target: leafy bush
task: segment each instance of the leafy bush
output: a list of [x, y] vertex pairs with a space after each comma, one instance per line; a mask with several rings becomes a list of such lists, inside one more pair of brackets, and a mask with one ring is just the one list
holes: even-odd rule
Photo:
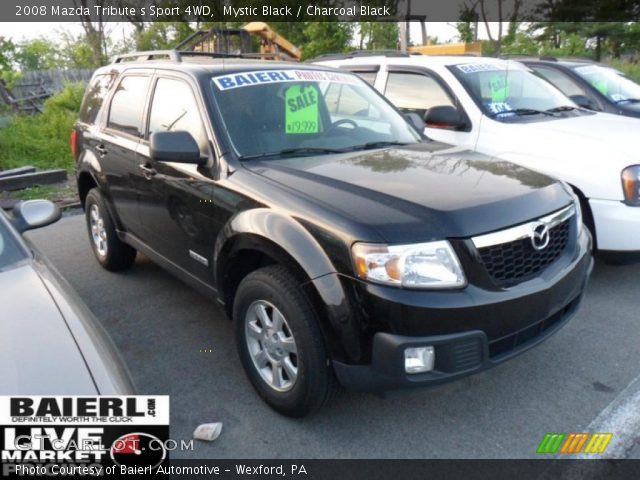
[[60, 92], [46, 100], [42, 113], [34, 115], [17, 115], [12, 118], [8, 125], [0, 129], [0, 170], [27, 165], [32, 165], [42, 169], [59, 168], [71, 170], [73, 165], [69, 142], [72, 127], [77, 118], [84, 91], [84, 84], [69, 84]]

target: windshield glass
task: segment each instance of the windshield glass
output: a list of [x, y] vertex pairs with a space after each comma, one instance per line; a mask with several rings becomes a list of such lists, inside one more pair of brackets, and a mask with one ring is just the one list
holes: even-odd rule
[[[26, 254], [16, 241], [5, 222], [6, 222], [4, 218], [0, 218], [0, 271], [26, 258]], [[0, 216], [4, 215], [0, 211]]]
[[615, 69], [594, 65], [587, 65], [572, 68], [577, 74], [613, 102], [622, 103], [634, 100], [640, 100], [640, 85], [634, 82]]
[[420, 141], [420, 135], [406, 122], [405, 118], [386, 102], [368, 85], [355, 75], [330, 71], [285, 69], [234, 73], [212, 78], [212, 87], [218, 108], [233, 146], [240, 157], [246, 159], [252, 157], [282, 154], [329, 153], [345, 150], [382, 147], [387, 145], [416, 143]]
[[486, 114], [499, 119], [518, 116], [518, 112], [526, 114], [541, 113], [566, 106], [575, 106], [573, 102], [554, 87], [521, 65], [510, 62], [504, 62], [499, 64], [490, 64], [472, 63], [453, 65], [450, 69]]

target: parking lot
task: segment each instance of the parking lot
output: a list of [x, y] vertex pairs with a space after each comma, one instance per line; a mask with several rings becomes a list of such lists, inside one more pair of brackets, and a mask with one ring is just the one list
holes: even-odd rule
[[103, 270], [94, 259], [88, 242], [83, 215], [70, 215], [50, 227], [27, 234], [83, 298], [113, 338], [128, 365], [140, 394], [169, 394], [171, 398], [171, 437], [188, 440], [197, 424], [216, 421], [225, 423], [221, 437], [213, 443], [197, 443], [195, 451], [176, 453], [174, 457], [215, 458], [536, 458], [535, 450], [546, 432], [574, 432], [611, 427], [614, 437], [608, 451], [624, 456], [638, 457], [640, 438], [636, 408], [640, 391], [639, 368], [640, 362], [638, 300], [640, 264], [618, 267], [597, 263], [582, 309], [564, 329], [538, 347], [494, 369], [438, 388], [393, 393], [386, 398], [342, 391], [334, 403], [314, 416], [298, 421], [276, 414], [255, 394], [238, 361], [230, 324], [217, 306], [140, 255], [134, 268], [118, 275]]

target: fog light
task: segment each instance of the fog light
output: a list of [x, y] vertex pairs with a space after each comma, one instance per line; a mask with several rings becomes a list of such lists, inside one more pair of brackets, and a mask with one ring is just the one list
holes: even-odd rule
[[425, 347], [405, 348], [405, 371], [410, 374], [426, 372], [433, 370], [435, 357], [434, 346], [427, 346]]

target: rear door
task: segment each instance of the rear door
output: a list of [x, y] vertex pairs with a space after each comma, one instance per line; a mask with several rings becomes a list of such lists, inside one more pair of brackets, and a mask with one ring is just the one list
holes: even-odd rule
[[137, 236], [140, 232], [140, 224], [138, 215], [137, 198], [139, 186], [144, 179], [138, 165], [136, 154], [137, 147], [144, 133], [143, 121], [151, 78], [151, 72], [139, 72], [122, 74], [111, 97], [105, 127], [100, 133], [96, 141], [95, 151], [99, 154], [101, 167], [108, 188], [107, 195], [115, 210], [119, 227]]

